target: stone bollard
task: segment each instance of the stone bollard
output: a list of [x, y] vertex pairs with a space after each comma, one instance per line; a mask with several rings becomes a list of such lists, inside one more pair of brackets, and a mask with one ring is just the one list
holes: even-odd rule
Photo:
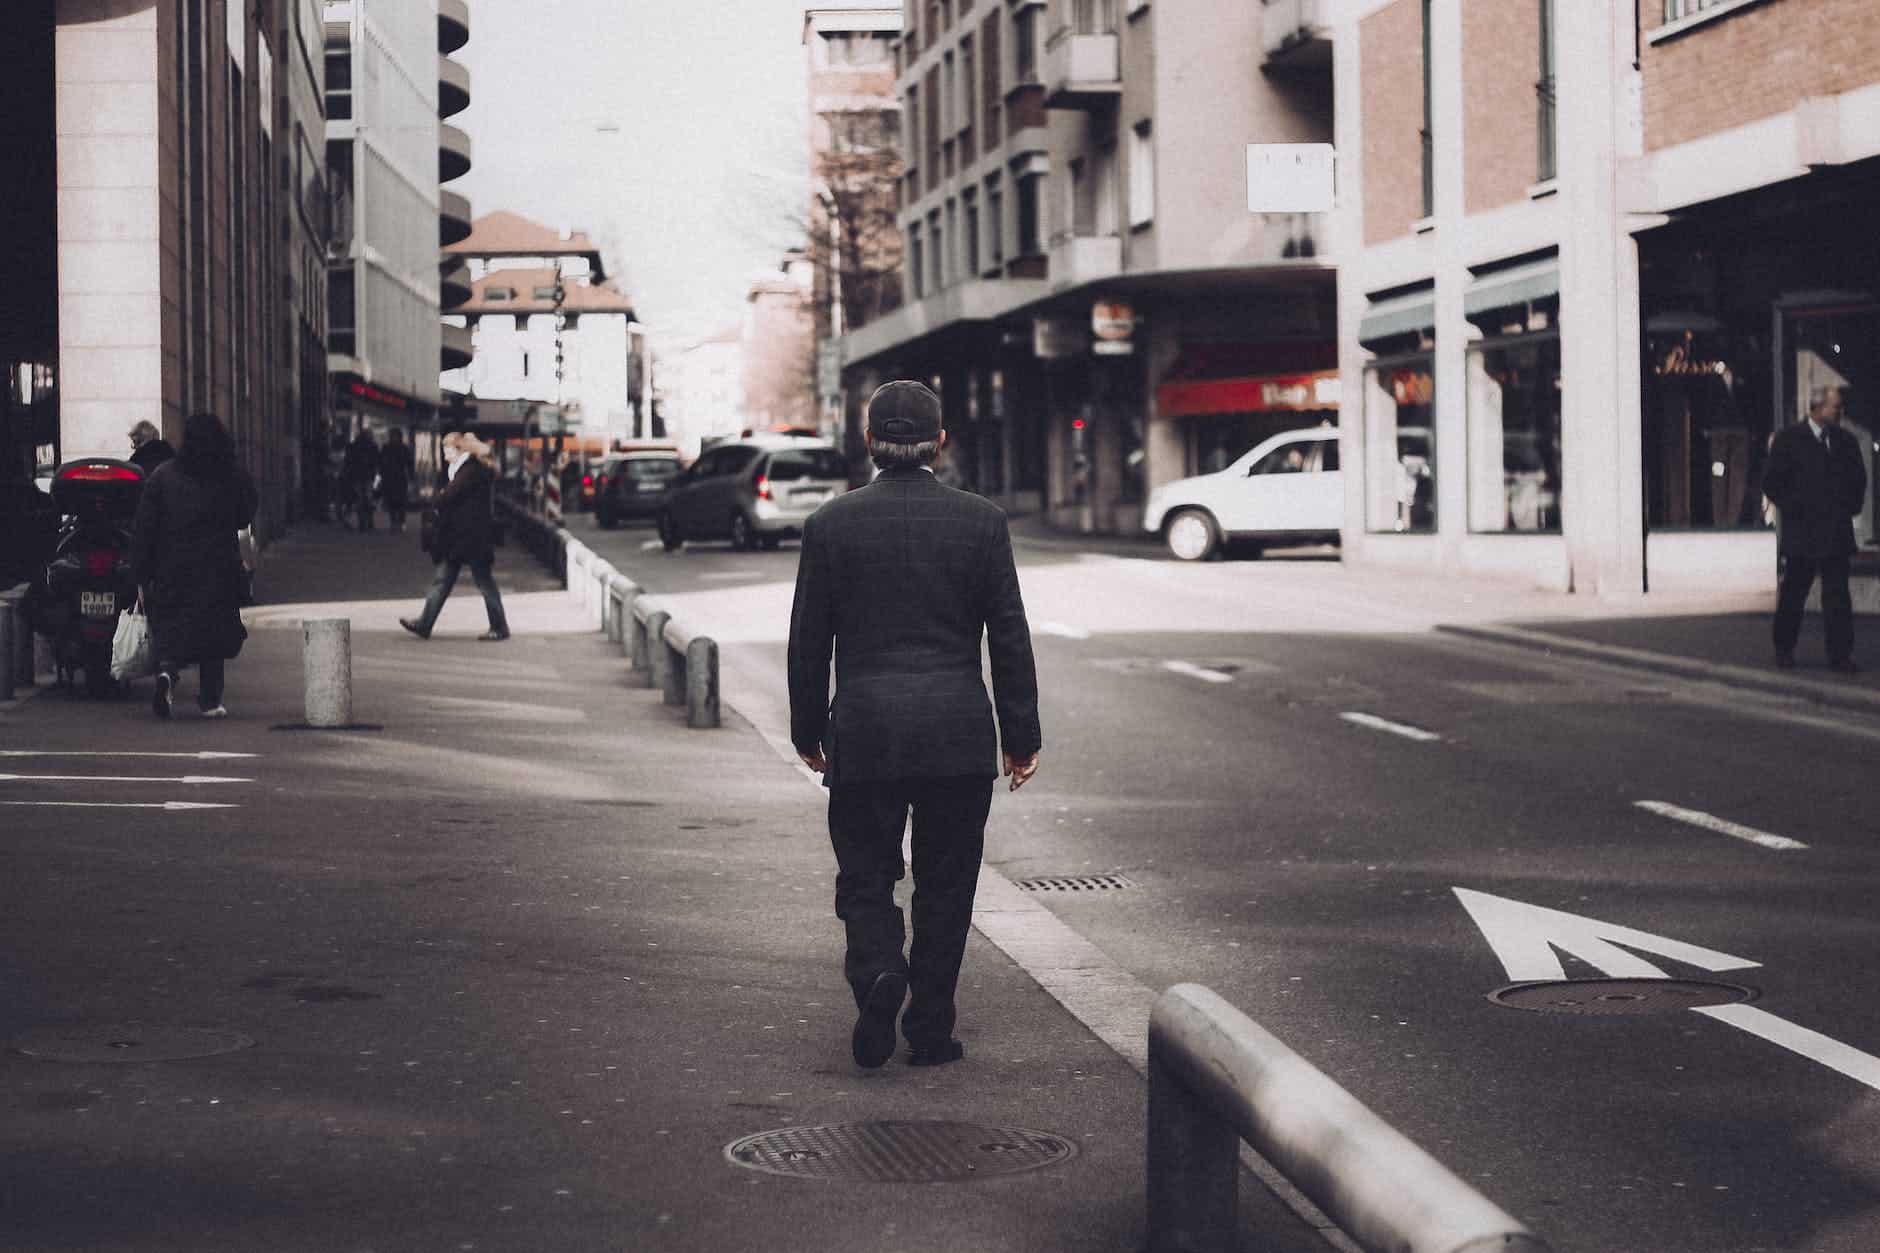
[[0, 701], [14, 700], [15, 694], [18, 649], [16, 641], [16, 633], [23, 628], [23, 616], [19, 611], [20, 605], [12, 596], [0, 596]]
[[679, 706], [685, 703], [688, 689], [687, 664], [690, 659], [688, 651], [681, 646], [682, 642], [673, 640], [675, 632], [669, 624], [659, 647], [659, 651], [666, 655], [667, 663], [663, 678], [663, 703], [669, 706]]
[[667, 683], [667, 672], [671, 667], [672, 651], [665, 645], [664, 636], [670, 614], [663, 610], [654, 610], [648, 615], [644, 625], [644, 644], [646, 659], [646, 687], [665, 689]]
[[349, 618], [307, 620], [303, 622], [303, 656], [306, 723], [312, 727], [343, 727], [352, 723], [352, 693]]
[[718, 645], [709, 637], [697, 637], [687, 645], [685, 666], [687, 721], [691, 728], [714, 728], [720, 726]]

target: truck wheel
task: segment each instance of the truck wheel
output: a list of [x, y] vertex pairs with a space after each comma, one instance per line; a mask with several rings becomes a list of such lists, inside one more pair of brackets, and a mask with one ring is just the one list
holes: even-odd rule
[[1213, 519], [1206, 511], [1198, 509], [1185, 509], [1178, 512], [1166, 525], [1165, 538], [1170, 552], [1177, 559], [1183, 561], [1202, 561], [1213, 555], [1220, 546], [1219, 530]]

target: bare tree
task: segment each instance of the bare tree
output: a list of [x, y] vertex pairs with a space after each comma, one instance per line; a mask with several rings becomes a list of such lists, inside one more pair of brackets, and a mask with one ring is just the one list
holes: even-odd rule
[[828, 141], [817, 148], [812, 162], [810, 207], [805, 229], [807, 254], [816, 268], [817, 336], [821, 338], [846, 333], [899, 307], [902, 301], [901, 273], [902, 243], [897, 221], [897, 185], [904, 165], [897, 151], [898, 113], [892, 108], [822, 113], [817, 120]]

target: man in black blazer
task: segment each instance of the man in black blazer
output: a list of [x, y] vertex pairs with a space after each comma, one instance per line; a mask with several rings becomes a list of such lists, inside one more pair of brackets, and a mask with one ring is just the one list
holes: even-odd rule
[[[878, 1067], [894, 1052], [897, 1014], [912, 1065], [942, 1064], [960, 1058], [954, 997], [968, 929], [1002, 739], [1004, 770], [1014, 791], [1036, 771], [1041, 740], [1031, 643], [1004, 513], [984, 498], [940, 484], [931, 469], [945, 443], [939, 397], [917, 382], [896, 380], [875, 391], [866, 410], [865, 441], [881, 473], [874, 482], [826, 503], [809, 518], [803, 532], [788, 650], [792, 742], [801, 758], [829, 787], [829, 826], [837, 862], [836, 911], [847, 929], [844, 971], [859, 1009], [850, 1044], [858, 1065]], [[912, 948], [904, 957], [904, 919], [892, 893], [905, 872], [900, 845], [912, 811], [914, 875]], [[994, 700], [989, 703], [981, 672], [981, 635], [989, 652]], [[834, 702], [828, 701], [831, 651], [837, 680]]]
[[1779, 552], [1784, 563], [1772, 633], [1778, 667], [1792, 668], [1806, 597], [1815, 578], [1820, 576], [1827, 651], [1831, 668], [1844, 674], [1859, 672], [1852, 655], [1853, 627], [1848, 565], [1855, 546], [1852, 521], [1864, 504], [1867, 481], [1864, 459], [1854, 436], [1841, 428], [1842, 398], [1838, 387], [1823, 386], [1811, 389], [1808, 419], [1786, 427], [1773, 438], [1764, 474], [1763, 492], [1780, 510]]

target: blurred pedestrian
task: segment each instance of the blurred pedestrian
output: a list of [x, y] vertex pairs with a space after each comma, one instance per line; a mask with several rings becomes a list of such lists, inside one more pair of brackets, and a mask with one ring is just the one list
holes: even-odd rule
[[[828, 820], [837, 865], [835, 907], [847, 933], [844, 972], [859, 1010], [850, 1041], [854, 1061], [867, 1068], [882, 1065], [895, 1050], [897, 1015], [911, 1065], [941, 1065], [964, 1056], [954, 1036], [956, 988], [968, 930], [1002, 739], [1004, 770], [1014, 791], [1036, 772], [1041, 740], [1032, 649], [1005, 515], [986, 499], [939, 484], [931, 470], [946, 441], [937, 395], [917, 382], [896, 380], [875, 391], [866, 408], [865, 442], [881, 473], [874, 482], [829, 501], [804, 526], [788, 648], [792, 743], [830, 790]], [[893, 890], [906, 871], [900, 848], [911, 810], [914, 876], [912, 948], [904, 955], [904, 919]], [[989, 704], [981, 673], [981, 636], [989, 649], [994, 700]], [[837, 673], [834, 703], [828, 699], [831, 652]]]
[[1811, 388], [1808, 417], [1775, 435], [1764, 471], [1763, 492], [1780, 512], [1779, 550], [1783, 567], [1772, 634], [1778, 667], [1792, 668], [1806, 599], [1812, 585], [1819, 576], [1826, 646], [1830, 669], [1851, 675], [1860, 670], [1853, 658], [1853, 618], [1849, 579], [1850, 557], [1856, 549], [1852, 521], [1863, 506], [1868, 482], [1863, 456], [1854, 436], [1842, 429], [1842, 393], [1839, 387], [1819, 386]]
[[192, 663], [198, 667], [197, 703], [205, 719], [228, 716], [223, 700], [226, 661], [237, 656], [247, 635], [238, 615], [245, 581], [236, 533], [254, 521], [258, 498], [251, 478], [238, 464], [234, 442], [219, 418], [207, 412], [187, 417], [180, 454], [154, 469], [144, 486], [133, 526], [130, 565], [148, 616], [157, 671], [153, 713], [168, 719], [181, 668]]
[[381, 460], [378, 444], [368, 429], [362, 427], [346, 449], [343, 465], [343, 471], [347, 484], [348, 495], [355, 509], [358, 531], [370, 531], [374, 529], [374, 491]]
[[501, 596], [493, 578], [493, 496], [494, 474], [490, 466], [488, 447], [471, 434], [452, 432], [442, 439], [447, 467], [447, 484], [435, 504], [436, 518], [430, 554], [436, 564], [434, 580], [418, 619], [400, 618], [401, 627], [426, 640], [463, 567], [467, 565], [484, 600], [489, 629], [477, 638], [483, 641], [501, 641], [510, 638]]
[[128, 459], [143, 471], [146, 478], [160, 465], [174, 457], [176, 451], [162, 436], [155, 424], [147, 420], [140, 420], [129, 430], [133, 451]]
[[402, 429], [394, 428], [388, 434], [386, 446], [381, 450], [379, 467], [380, 497], [385, 507], [393, 530], [401, 534], [405, 528], [411, 478], [415, 472], [415, 463], [411, 447], [406, 443]]

